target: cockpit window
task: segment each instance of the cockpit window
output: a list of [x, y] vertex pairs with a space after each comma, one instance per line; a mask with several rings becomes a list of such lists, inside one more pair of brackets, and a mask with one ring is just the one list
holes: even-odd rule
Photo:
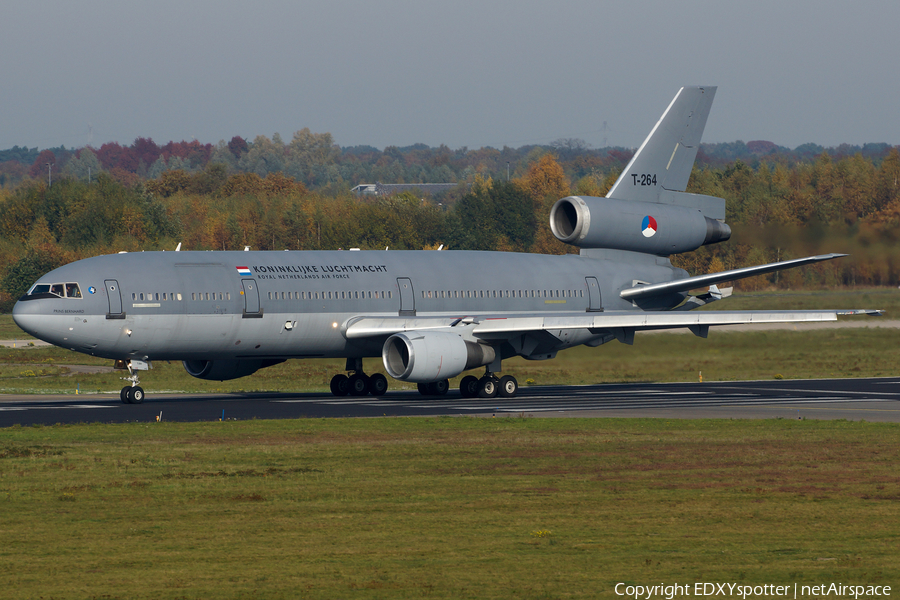
[[65, 283], [57, 283], [47, 284], [43, 283], [35, 284], [28, 293], [27, 296], [48, 295], [56, 296], [62, 298], [81, 299], [82, 295], [79, 284], [74, 282], [69, 282]]

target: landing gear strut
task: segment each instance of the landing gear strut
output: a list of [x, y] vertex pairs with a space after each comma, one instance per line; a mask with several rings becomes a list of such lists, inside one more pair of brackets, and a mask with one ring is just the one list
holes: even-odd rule
[[131, 382], [131, 385], [123, 387], [120, 392], [120, 399], [123, 403], [140, 404], [144, 401], [145, 394], [143, 389], [140, 385], [138, 370], [149, 370], [153, 365], [149, 362], [134, 360], [128, 360], [126, 361], [116, 361], [116, 368], [126, 368], [129, 372], [129, 377], [122, 377], [121, 379]]
[[353, 373], [349, 376], [342, 374], [337, 374], [331, 379], [330, 387], [332, 394], [339, 397], [344, 396], [365, 396], [369, 394], [378, 397], [383, 395], [387, 392], [388, 384], [386, 377], [379, 373], [369, 376], [364, 373], [361, 358], [348, 358], [346, 362], [346, 370]]

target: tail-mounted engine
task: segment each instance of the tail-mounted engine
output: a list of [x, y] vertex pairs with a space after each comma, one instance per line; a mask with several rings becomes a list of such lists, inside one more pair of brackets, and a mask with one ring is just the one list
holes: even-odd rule
[[[703, 245], [715, 243], [729, 239], [732, 230], [723, 221], [707, 217], [699, 208], [675, 204], [646, 202], [596, 197], [570, 196], [557, 201], [550, 212], [550, 225], [555, 236], [562, 242], [584, 248], [598, 248], [624, 250], [664, 256], [694, 250]], [[676, 194], [681, 198], [720, 200], [707, 197], [684, 194]]]

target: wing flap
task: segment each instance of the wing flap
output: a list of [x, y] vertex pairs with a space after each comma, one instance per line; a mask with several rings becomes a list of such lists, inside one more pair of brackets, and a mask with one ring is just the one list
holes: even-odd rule
[[484, 320], [475, 327], [473, 334], [478, 337], [494, 337], [539, 330], [586, 329], [594, 331], [611, 330], [647, 330], [702, 327], [747, 324], [837, 321], [838, 310], [811, 310], [807, 311], [718, 311], [696, 312], [633, 312], [629, 311], [597, 313], [583, 316], [551, 317], [517, 317]]

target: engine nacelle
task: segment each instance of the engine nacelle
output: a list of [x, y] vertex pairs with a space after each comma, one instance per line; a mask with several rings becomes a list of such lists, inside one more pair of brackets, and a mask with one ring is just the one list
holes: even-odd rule
[[278, 360], [184, 360], [183, 365], [188, 374], [198, 379], [221, 381], [235, 379], [250, 375], [263, 368], [277, 364], [284, 361]]
[[420, 383], [428, 383], [452, 378], [467, 370], [492, 363], [496, 355], [492, 347], [463, 340], [459, 335], [447, 332], [426, 332], [413, 331], [394, 334], [384, 344], [382, 355], [385, 368], [390, 376], [399, 380]]
[[721, 221], [707, 217], [698, 209], [679, 205], [620, 200], [609, 198], [570, 196], [557, 201], [551, 210], [550, 223], [554, 235], [562, 242], [585, 248], [600, 248], [632, 251], [663, 256], [695, 250], [701, 246], [730, 239], [731, 228]]

